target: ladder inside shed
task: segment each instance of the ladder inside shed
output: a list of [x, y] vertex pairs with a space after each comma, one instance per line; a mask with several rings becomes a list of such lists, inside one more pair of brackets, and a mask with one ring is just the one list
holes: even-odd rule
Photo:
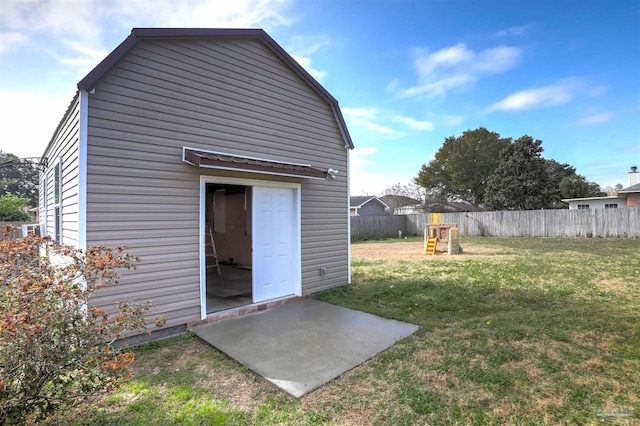
[[209, 235], [212, 252], [211, 254], [206, 254], [206, 257], [213, 257], [215, 264], [205, 266], [208, 268], [212, 267], [216, 267], [219, 275], [221, 275], [221, 270], [218, 257], [214, 239], [212, 227], [209, 221], [209, 216], [207, 213], [207, 230]]

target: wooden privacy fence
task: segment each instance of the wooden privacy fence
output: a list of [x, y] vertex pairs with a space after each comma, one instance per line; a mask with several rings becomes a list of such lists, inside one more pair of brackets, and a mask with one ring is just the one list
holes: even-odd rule
[[[460, 236], [527, 237], [545, 237], [628, 238], [640, 238], [640, 208], [621, 208], [619, 209], [548, 210], [441, 213], [441, 223], [457, 223]], [[357, 216], [351, 217], [351, 241], [397, 237], [400, 230], [405, 235], [422, 235], [425, 224], [430, 222], [428, 213], [419, 215], [361, 217]]]
[[354, 241], [370, 239], [378, 239], [394, 237], [398, 238], [398, 232], [406, 233], [406, 226], [407, 216], [395, 215], [386, 215], [384, 216], [351, 216], [351, 240]]
[[443, 221], [458, 223], [460, 235], [469, 236], [524, 237], [556, 237], [617, 238], [640, 238], [640, 209], [636, 208], [612, 209], [550, 210], [452, 213], [442, 214]]

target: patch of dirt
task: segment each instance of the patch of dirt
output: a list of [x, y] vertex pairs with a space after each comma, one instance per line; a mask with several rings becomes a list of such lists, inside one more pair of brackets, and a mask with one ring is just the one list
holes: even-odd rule
[[253, 411], [258, 403], [265, 402], [260, 398], [256, 398], [257, 395], [261, 395], [274, 394], [278, 392], [274, 386], [271, 386], [262, 379], [257, 377], [252, 377], [252, 373], [244, 373], [236, 368], [232, 368], [226, 365], [215, 368], [204, 365], [197, 369], [199, 376], [198, 385], [205, 388], [211, 389], [212, 393], [220, 400], [227, 400], [231, 408], [239, 409], [245, 412]]
[[235, 361], [221, 354], [212, 347], [197, 339], [182, 344], [179, 352], [170, 357], [170, 368], [176, 369], [193, 367], [197, 378], [197, 385], [209, 389], [220, 400], [228, 400], [230, 408], [239, 409], [245, 412], [250, 412], [254, 410], [256, 405], [263, 402], [263, 398], [257, 398], [257, 395], [266, 395], [281, 392], [269, 383], [257, 377], [251, 372], [240, 369]]
[[522, 371], [526, 373], [530, 382], [533, 383], [540, 383], [544, 376], [544, 372], [534, 364], [537, 364], [531, 359], [523, 359], [525, 360], [513, 361], [508, 361], [499, 367], [508, 372], [517, 371]]
[[597, 284], [598, 289], [593, 290], [603, 290], [609, 292], [613, 292], [617, 294], [622, 294], [629, 293], [632, 291], [634, 291], [627, 281], [621, 278], [614, 279], [608, 278], [601, 278], [601, 275], [605, 277], [611, 272], [603, 272], [594, 280]]
[[580, 346], [594, 346], [608, 353], [612, 351], [616, 344], [620, 344], [625, 340], [614, 334], [604, 334], [593, 330], [581, 331], [572, 330], [569, 335], [573, 343]]
[[415, 355], [416, 360], [422, 363], [428, 363], [434, 365], [440, 363], [442, 359], [440, 352], [434, 349], [424, 349], [418, 351]]
[[[299, 411], [304, 412], [314, 411], [325, 412], [329, 415], [327, 424], [331, 425], [350, 426], [377, 424], [386, 424], [383, 416], [388, 415], [397, 416], [404, 410], [411, 410], [397, 402], [396, 385], [382, 378], [376, 378], [372, 361], [367, 361], [356, 369], [347, 372], [303, 397], [300, 401]], [[344, 392], [345, 388], [349, 390], [347, 400]], [[367, 380], [362, 381], [362, 376], [366, 376]], [[348, 405], [348, 409], [343, 409], [344, 405]]]
[[[484, 258], [495, 258], [500, 254], [501, 248], [478, 245], [463, 244], [463, 252], [455, 255], [448, 255], [446, 251], [438, 251], [437, 255], [428, 255], [424, 254], [424, 242], [400, 242], [389, 242], [361, 244], [355, 244], [351, 246], [352, 258], [356, 259], [375, 260], [412, 261], [461, 260], [472, 258], [478, 260]], [[441, 243], [443, 249], [446, 249], [446, 243]], [[439, 244], [438, 249], [440, 250], [441, 246]]]

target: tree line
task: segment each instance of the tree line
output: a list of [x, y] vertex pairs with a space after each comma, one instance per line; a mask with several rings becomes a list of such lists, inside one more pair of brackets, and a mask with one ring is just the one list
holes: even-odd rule
[[31, 217], [27, 212], [28, 207], [36, 207], [38, 203], [38, 169], [31, 160], [21, 159], [18, 156], [0, 151], [0, 221], [30, 221]]
[[566, 208], [566, 204], [560, 199], [602, 196], [606, 195], [597, 183], [587, 181], [585, 177], [576, 173], [576, 169], [569, 164], [542, 157], [542, 141], [527, 135], [515, 139], [502, 137], [497, 133], [482, 127], [474, 130], [468, 130], [458, 137], [451, 136], [446, 139], [432, 160], [422, 166], [415, 178], [415, 184], [425, 189], [427, 197], [449, 201], [463, 201], [472, 205], [475, 209], [498, 210], [524, 210]]

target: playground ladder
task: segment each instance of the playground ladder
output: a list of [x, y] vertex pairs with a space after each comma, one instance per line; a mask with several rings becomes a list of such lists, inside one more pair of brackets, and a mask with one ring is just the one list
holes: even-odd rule
[[438, 239], [437, 237], [433, 238], [427, 237], [425, 250], [425, 254], [431, 255], [435, 255], [436, 253], [437, 243]]

